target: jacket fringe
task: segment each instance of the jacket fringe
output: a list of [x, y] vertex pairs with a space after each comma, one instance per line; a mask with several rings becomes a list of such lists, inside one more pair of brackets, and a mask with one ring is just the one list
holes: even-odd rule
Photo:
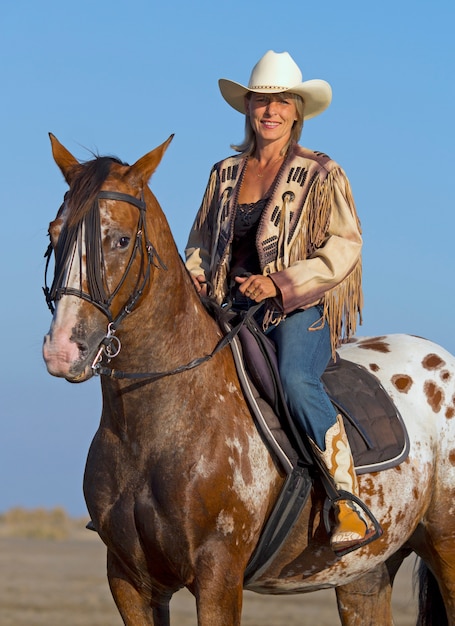
[[332, 357], [336, 358], [336, 349], [343, 343], [347, 341], [355, 334], [357, 327], [357, 319], [360, 326], [362, 323], [363, 294], [361, 285], [362, 279], [362, 264], [360, 259], [351, 273], [336, 287], [325, 294], [323, 302], [324, 308], [324, 317], [329, 325], [330, 330], [332, 353]]
[[297, 235], [291, 246], [289, 259], [290, 263], [310, 257], [314, 250], [322, 245], [326, 237], [331, 217], [331, 210], [334, 193], [334, 187], [333, 180], [335, 173], [331, 172], [323, 181], [318, 177], [313, 183], [309, 192], [307, 200], [307, 214], [302, 217], [306, 227], [297, 230]]

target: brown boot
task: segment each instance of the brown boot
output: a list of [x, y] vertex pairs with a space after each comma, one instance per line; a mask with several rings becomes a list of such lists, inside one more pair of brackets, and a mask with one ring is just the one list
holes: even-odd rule
[[[317, 453], [324, 463], [333, 479], [337, 489], [346, 491], [358, 497], [359, 492], [358, 483], [351, 451], [341, 416], [338, 414], [336, 423], [327, 431], [325, 438], [325, 451], [321, 450], [312, 442]], [[330, 544], [335, 553], [342, 553], [354, 549], [371, 541], [376, 531], [369, 528], [360, 508], [352, 500], [338, 500], [336, 510], [337, 524], [332, 534]]]

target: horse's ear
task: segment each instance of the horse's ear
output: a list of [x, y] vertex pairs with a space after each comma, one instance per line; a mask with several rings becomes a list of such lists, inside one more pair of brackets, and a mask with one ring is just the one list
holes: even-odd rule
[[156, 148], [142, 157], [131, 166], [128, 174], [128, 178], [132, 178], [134, 181], [142, 186], [145, 186], [158, 166], [167, 148], [174, 136], [173, 133], [166, 141]]
[[74, 166], [79, 164], [77, 160], [57, 139], [52, 133], [49, 133], [52, 149], [53, 156], [56, 163], [60, 169], [64, 177], [68, 184], [70, 184], [70, 172], [74, 167]]

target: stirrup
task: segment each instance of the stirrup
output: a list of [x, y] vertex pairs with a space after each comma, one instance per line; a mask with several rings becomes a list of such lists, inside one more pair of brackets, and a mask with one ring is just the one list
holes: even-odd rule
[[365, 521], [366, 525], [366, 532], [365, 536], [357, 541], [349, 542], [339, 549], [332, 549], [337, 556], [341, 557], [368, 544], [382, 536], [383, 532], [381, 526], [373, 514], [363, 501], [355, 495], [345, 490], [338, 490], [339, 497], [332, 499], [326, 498], [323, 509], [323, 517], [326, 530], [330, 536], [331, 530], [330, 513], [334, 506], [339, 501], [353, 501], [362, 511], [366, 517]]

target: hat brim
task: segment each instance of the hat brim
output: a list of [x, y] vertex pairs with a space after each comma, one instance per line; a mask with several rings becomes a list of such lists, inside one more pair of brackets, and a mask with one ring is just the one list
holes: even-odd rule
[[312, 118], [320, 114], [330, 105], [332, 98], [332, 90], [330, 86], [326, 81], [319, 79], [308, 80], [293, 87], [287, 88], [278, 88], [274, 87], [255, 89], [251, 89], [233, 81], [226, 79], [218, 79], [219, 87], [223, 97], [229, 105], [241, 113], [245, 114], [245, 105], [244, 98], [249, 93], [294, 93], [302, 97], [305, 103], [304, 112], [304, 120]]

